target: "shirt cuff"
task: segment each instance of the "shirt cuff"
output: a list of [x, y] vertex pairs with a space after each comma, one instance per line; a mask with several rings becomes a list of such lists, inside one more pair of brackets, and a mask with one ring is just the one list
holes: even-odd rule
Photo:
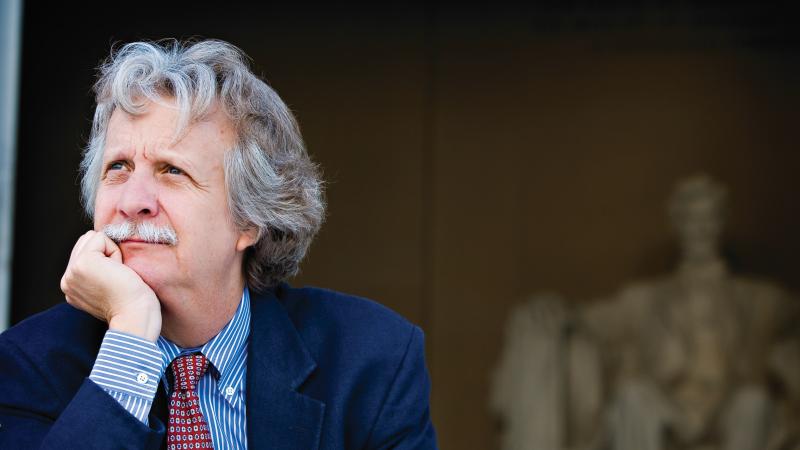
[[105, 390], [131, 413], [145, 423], [149, 410], [158, 388], [158, 383], [164, 371], [162, 353], [155, 344], [144, 339], [120, 332], [108, 330], [105, 335], [92, 371], [89, 378]]

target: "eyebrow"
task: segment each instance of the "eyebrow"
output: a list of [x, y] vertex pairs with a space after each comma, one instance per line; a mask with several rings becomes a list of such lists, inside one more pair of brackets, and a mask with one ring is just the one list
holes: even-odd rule
[[[166, 163], [173, 164], [182, 168], [194, 171], [198, 168], [191, 160], [172, 150], [168, 149], [157, 149], [154, 151], [145, 151], [143, 156], [149, 161], [153, 163]], [[104, 153], [104, 161], [109, 162], [123, 159], [128, 160], [133, 158], [137, 153], [129, 147], [108, 148]]]
[[195, 167], [191, 160], [172, 150], [168, 149], [159, 148], [152, 151], [147, 151], [145, 148], [144, 154], [144, 158], [154, 163], [162, 162], [173, 163], [178, 166], [185, 168], [189, 168], [194, 169]]
[[113, 148], [105, 148], [103, 152], [103, 161], [112, 161], [122, 159], [126, 159], [130, 158], [131, 149], [125, 147], [117, 147]]

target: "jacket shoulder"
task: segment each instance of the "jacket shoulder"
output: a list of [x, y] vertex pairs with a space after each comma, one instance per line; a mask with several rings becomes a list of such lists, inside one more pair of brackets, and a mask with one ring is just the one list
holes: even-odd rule
[[342, 361], [349, 361], [356, 365], [386, 364], [393, 365], [403, 358], [414, 335], [422, 335], [421, 330], [397, 313], [374, 301], [361, 297], [316, 287], [291, 288], [287, 285], [281, 285], [276, 291], [276, 296], [282, 304], [299, 334], [314, 358], [323, 365], [327, 363], [335, 365]]
[[32, 316], [11, 327], [2, 334], [2, 338], [17, 345], [28, 353], [42, 354], [55, 351], [61, 352], [93, 345], [96, 351], [105, 332], [106, 328], [105, 324], [89, 315], [64, 303]]
[[[10, 392], [17, 392], [22, 395], [21, 402], [30, 402], [23, 396], [31, 394], [37, 384], [49, 387], [60, 400], [67, 401], [88, 375], [94, 360], [106, 328], [104, 323], [66, 304], [62, 304], [26, 319], [0, 334], [0, 366], [5, 374], [2, 385]], [[8, 397], [7, 401], [14, 404], [14, 398]]]
[[344, 337], [369, 336], [371, 340], [384, 344], [400, 339], [407, 340], [415, 326], [399, 314], [385, 306], [366, 298], [321, 288], [311, 287], [293, 288], [284, 286], [277, 290], [277, 295], [298, 330], [302, 333], [304, 329], [311, 328], [321, 332], [335, 332]]

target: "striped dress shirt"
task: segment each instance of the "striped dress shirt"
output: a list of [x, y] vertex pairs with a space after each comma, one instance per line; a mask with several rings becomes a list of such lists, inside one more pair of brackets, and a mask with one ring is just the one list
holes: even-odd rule
[[203, 353], [210, 362], [208, 371], [198, 383], [197, 390], [201, 410], [208, 423], [214, 449], [246, 449], [245, 382], [248, 340], [250, 323], [250, 304], [249, 291], [245, 288], [238, 308], [230, 322], [213, 338], [201, 347], [184, 349], [160, 336], [155, 344], [140, 338], [111, 330], [107, 331], [89, 378], [100, 386], [133, 415], [146, 424], [153, 401], [160, 383], [168, 394], [171, 388], [166, 369], [174, 358], [180, 355], [198, 352]]

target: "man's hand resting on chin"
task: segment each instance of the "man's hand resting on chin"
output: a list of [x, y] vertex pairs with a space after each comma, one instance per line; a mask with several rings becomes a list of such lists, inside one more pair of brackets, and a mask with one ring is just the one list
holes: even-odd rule
[[160, 304], [155, 293], [136, 272], [122, 263], [122, 256], [120, 248], [102, 232], [89, 231], [80, 237], [73, 248], [67, 268], [61, 280], [60, 286], [69, 304], [107, 322], [111, 330], [127, 333], [155, 342], [160, 333], [162, 322]]

